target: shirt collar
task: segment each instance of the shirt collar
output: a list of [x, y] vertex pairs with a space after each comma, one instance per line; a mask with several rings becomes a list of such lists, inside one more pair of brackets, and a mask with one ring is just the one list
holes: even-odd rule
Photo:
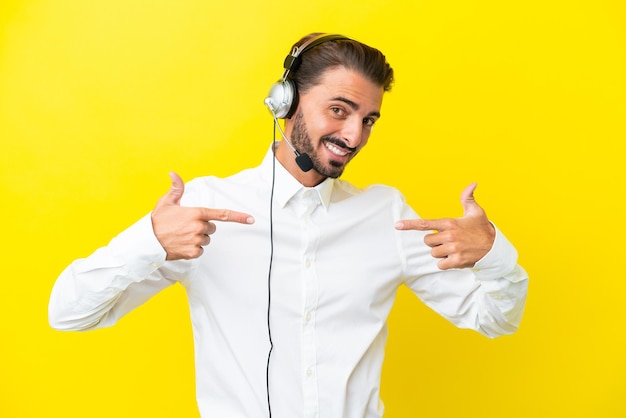
[[314, 190], [319, 196], [321, 202], [325, 209], [328, 210], [335, 180], [331, 178], [327, 178], [315, 187], [305, 187], [289, 173], [285, 167], [277, 160], [273, 161], [275, 157], [271, 146], [263, 160], [261, 167], [263, 178], [271, 183], [273, 166], [275, 163], [275, 171], [274, 198], [281, 208], [285, 206], [301, 189], [307, 189]]

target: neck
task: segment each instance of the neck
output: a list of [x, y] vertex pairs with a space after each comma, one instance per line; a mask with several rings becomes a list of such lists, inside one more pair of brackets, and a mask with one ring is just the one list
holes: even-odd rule
[[313, 169], [307, 172], [302, 171], [295, 161], [296, 156], [293, 151], [284, 140], [278, 143], [275, 153], [277, 159], [293, 177], [306, 187], [313, 187], [323, 182], [326, 178]]

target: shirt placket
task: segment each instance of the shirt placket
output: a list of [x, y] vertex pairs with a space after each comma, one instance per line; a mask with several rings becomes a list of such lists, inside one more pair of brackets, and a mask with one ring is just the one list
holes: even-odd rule
[[316, 255], [320, 232], [318, 227], [313, 221], [313, 214], [320, 203], [319, 194], [314, 190], [306, 190], [303, 195], [303, 203], [306, 209], [301, 217], [304, 241], [302, 259], [303, 267], [302, 282], [304, 298], [301, 327], [302, 349], [301, 358], [302, 386], [304, 405], [304, 417], [311, 418], [319, 416], [317, 369], [317, 356], [315, 320], [316, 316], [318, 296], [318, 283], [316, 273]]

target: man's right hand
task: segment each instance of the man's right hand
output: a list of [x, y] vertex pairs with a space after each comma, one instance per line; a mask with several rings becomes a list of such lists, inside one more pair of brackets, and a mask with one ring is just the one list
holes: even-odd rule
[[166, 260], [192, 259], [201, 256], [204, 250], [203, 246], [210, 244], [210, 235], [216, 231], [216, 224], [212, 221], [233, 222], [248, 224], [254, 223], [254, 218], [250, 215], [225, 209], [213, 209], [201, 207], [180, 207], [180, 200], [184, 191], [184, 183], [177, 173], [169, 173], [172, 183], [170, 190], [159, 200], [152, 212], [152, 225], [156, 237], [166, 252]]

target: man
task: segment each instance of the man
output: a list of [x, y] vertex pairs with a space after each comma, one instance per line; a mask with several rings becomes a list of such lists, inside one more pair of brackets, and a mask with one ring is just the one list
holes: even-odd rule
[[165, 287], [179, 281], [187, 290], [194, 330], [198, 404], [203, 417], [380, 417], [384, 413], [378, 391], [386, 336], [386, 321], [399, 286], [406, 285], [425, 303], [459, 327], [472, 328], [490, 337], [514, 332], [520, 322], [528, 283], [513, 247], [488, 220], [482, 208], [473, 200], [473, 184], [460, 196], [466, 213], [461, 219], [419, 220], [398, 191], [382, 185], [361, 190], [338, 178], [349, 161], [367, 144], [372, 127], [380, 116], [383, 95], [391, 86], [394, 73], [380, 51], [338, 35], [312, 34], [299, 41], [285, 61], [284, 75], [265, 101], [275, 118], [286, 118], [283, 140], [272, 146], [261, 165], [224, 179], [204, 177], [185, 184], [172, 172], [172, 186], [153, 211], [89, 257], [73, 262], [59, 277], [52, 292], [49, 311], [51, 326], [67, 331], [106, 327]]

